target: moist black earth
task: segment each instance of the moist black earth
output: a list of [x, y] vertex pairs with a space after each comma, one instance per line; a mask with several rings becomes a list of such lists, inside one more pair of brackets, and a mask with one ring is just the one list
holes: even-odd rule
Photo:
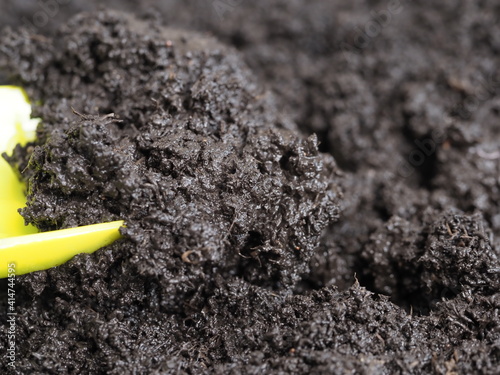
[[[324, 0], [218, 1], [109, 2], [105, 5], [128, 13], [99, 9], [101, 1], [12, 2], [0, 0], [0, 83], [24, 86], [33, 102], [34, 115], [41, 118], [36, 141], [5, 156], [27, 184], [27, 205], [21, 215], [44, 231], [120, 219], [127, 221], [120, 241], [91, 255], [80, 255], [58, 268], [17, 277], [16, 373], [110, 373], [235, 374], [286, 373], [447, 374], [500, 373], [500, 209], [500, 75], [498, 69], [500, 7], [493, 1], [364, 1], [345, 3]], [[0, 343], [3, 353], [7, 344], [7, 315], [2, 313]], [[0, 309], [7, 311], [7, 282], [1, 280]], [[0, 372], [11, 371], [3, 359]]]

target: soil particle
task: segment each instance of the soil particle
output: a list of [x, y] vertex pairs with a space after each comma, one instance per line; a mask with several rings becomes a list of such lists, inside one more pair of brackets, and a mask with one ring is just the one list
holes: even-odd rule
[[423, 313], [429, 308], [435, 308], [434, 304], [444, 298], [451, 299], [461, 293], [468, 295], [476, 294], [487, 295], [495, 294], [499, 289], [498, 259], [490, 244], [491, 234], [480, 214], [469, 216], [457, 213], [440, 214], [435, 212], [425, 211], [423, 215], [423, 223], [412, 223], [393, 215], [383, 229], [372, 234], [369, 242], [361, 255], [369, 269], [368, 273], [373, 279], [374, 288], [383, 293], [392, 296], [393, 300], [401, 302], [410, 302], [413, 308], [421, 308]]

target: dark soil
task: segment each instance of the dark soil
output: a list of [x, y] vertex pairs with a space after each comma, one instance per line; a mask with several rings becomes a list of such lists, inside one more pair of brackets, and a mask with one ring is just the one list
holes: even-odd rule
[[[28, 185], [28, 202], [22, 216], [44, 231], [119, 219], [127, 221], [122, 240], [91, 255], [80, 255], [60, 267], [17, 278], [16, 372], [21, 374], [102, 373], [339, 374], [343, 373], [500, 374], [500, 75], [498, 69], [500, 8], [496, 2], [362, 1], [341, 5], [327, 0], [219, 1], [110, 2], [106, 5], [136, 14], [96, 11], [98, 1], [75, 1], [48, 8], [37, 3], [1, 1], [0, 25], [5, 25], [0, 38], [0, 82], [25, 86], [34, 103], [34, 114], [42, 119], [36, 142], [16, 151], [8, 159]], [[0, 348], [5, 352], [7, 317], [1, 314]], [[7, 283], [0, 281], [0, 310], [6, 311]], [[48, 22], [37, 24], [35, 13], [51, 13]], [[0, 372], [9, 371], [2, 360]]]

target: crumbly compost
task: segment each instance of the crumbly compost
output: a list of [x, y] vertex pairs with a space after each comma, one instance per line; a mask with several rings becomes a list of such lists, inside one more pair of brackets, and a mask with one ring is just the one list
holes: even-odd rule
[[[378, 1], [339, 2], [324, 0], [220, 1], [183, 0], [134, 2], [110, 0], [106, 5], [135, 13], [148, 22], [117, 13], [99, 12], [67, 20], [72, 14], [99, 7], [98, 1], [73, 1], [61, 6], [49, 23], [37, 26], [30, 22], [38, 6], [1, 0], [0, 22], [14, 26], [0, 38], [0, 81], [23, 85], [35, 102], [34, 111], [41, 119], [37, 141], [8, 158], [29, 185], [28, 206], [22, 212], [26, 219], [47, 230], [122, 218], [128, 222], [122, 240], [92, 255], [80, 255], [61, 267], [18, 278], [18, 373], [240, 373], [493, 374], [500, 373], [499, 264], [500, 225], [499, 80], [497, 57], [499, 49], [498, 4], [492, 0], [480, 2]], [[359, 38], [373, 20], [383, 23], [377, 33]]]

